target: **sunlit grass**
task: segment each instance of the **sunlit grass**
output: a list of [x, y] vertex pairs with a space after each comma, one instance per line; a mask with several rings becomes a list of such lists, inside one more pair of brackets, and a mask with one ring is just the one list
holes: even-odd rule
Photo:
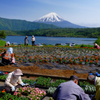
[[0, 46], [5, 46], [6, 42], [7, 41], [0, 40]]

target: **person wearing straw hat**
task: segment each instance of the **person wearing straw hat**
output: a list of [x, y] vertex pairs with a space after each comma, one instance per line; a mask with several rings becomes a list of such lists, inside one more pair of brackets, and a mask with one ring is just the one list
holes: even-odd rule
[[6, 79], [4, 84], [5, 88], [5, 91], [8, 93], [12, 93], [18, 88], [23, 87], [21, 86], [26, 86], [28, 84], [23, 83], [21, 77], [21, 75], [23, 75], [22, 71], [20, 69], [16, 69], [15, 71], [9, 73]]
[[28, 46], [28, 41], [29, 43], [28, 37], [27, 35], [24, 40], [24, 46]]

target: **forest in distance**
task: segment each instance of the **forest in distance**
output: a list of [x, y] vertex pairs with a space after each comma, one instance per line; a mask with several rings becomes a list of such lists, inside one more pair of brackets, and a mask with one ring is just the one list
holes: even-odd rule
[[93, 38], [98, 38], [100, 35], [100, 28], [57, 28], [55, 29], [41, 29], [33, 30], [29, 30], [25, 31], [27, 30], [23, 31], [11, 31], [5, 30], [5, 32], [9, 37], [9, 35], [16, 36], [20, 35], [21, 36], [25, 36], [25, 35], [29, 36], [33, 35], [37, 36], [41, 36], [54, 37], [78, 37]]

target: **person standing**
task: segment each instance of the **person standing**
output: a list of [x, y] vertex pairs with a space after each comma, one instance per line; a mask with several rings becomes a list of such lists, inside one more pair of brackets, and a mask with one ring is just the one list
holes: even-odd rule
[[24, 40], [24, 45], [27, 46], [28, 46], [28, 41], [29, 43], [28, 36], [26, 36]]
[[79, 80], [77, 76], [74, 75], [70, 77], [70, 81], [62, 83], [59, 85], [53, 95], [53, 99], [56, 100], [90, 100], [89, 96], [86, 94], [85, 93], [83, 89], [78, 85]]
[[36, 45], [35, 44], [35, 38], [33, 34], [31, 39], [32, 43], [32, 46]]

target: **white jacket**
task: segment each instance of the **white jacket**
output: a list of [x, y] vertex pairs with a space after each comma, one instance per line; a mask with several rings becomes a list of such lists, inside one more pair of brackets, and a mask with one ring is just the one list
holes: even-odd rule
[[12, 87], [13, 86], [17, 86], [19, 84], [23, 83], [21, 77], [22, 76], [16, 77], [18, 78], [14, 77], [13, 72], [12, 72], [10, 73], [9, 73], [5, 81], [4, 85], [7, 86]]

